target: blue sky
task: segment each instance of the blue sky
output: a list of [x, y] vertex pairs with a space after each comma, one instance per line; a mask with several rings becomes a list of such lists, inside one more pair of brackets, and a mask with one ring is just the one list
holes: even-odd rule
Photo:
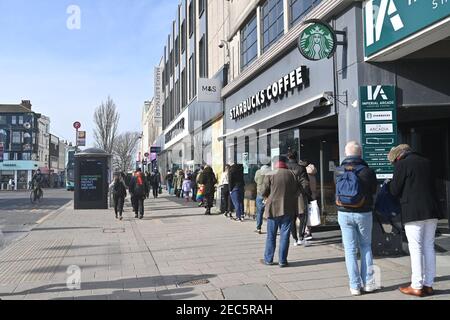
[[[159, 63], [171, 24], [176, 15], [178, 0], [14, 0], [0, 0], [0, 103], [18, 103], [23, 99], [31, 100], [34, 110], [51, 117], [51, 132], [66, 139], [74, 140], [75, 134], [71, 124], [78, 119], [82, 124], [82, 129], [88, 131], [87, 144], [93, 145], [93, 114], [96, 107], [110, 95], [117, 105], [121, 114], [120, 131], [140, 131], [141, 109], [145, 100], [150, 99], [153, 95], [153, 68]], [[71, 5], [77, 5], [81, 10], [81, 28], [77, 30], [69, 30], [66, 23], [70, 16], [66, 9]]]

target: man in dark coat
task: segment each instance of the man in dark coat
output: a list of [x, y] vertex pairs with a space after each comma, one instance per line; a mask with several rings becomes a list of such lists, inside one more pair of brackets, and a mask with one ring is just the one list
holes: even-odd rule
[[243, 221], [244, 217], [244, 191], [245, 185], [243, 169], [243, 165], [234, 163], [231, 166], [229, 170], [228, 177], [229, 187], [231, 199], [236, 211], [236, 221]]
[[[292, 235], [295, 241], [294, 244], [295, 246], [303, 244], [306, 246], [309, 244], [304, 239], [307, 223], [308, 203], [312, 200], [312, 196], [310, 186], [309, 179], [306, 168], [308, 164], [302, 161], [298, 162], [298, 156], [296, 151], [288, 151], [288, 161], [287, 165], [290, 170], [297, 176], [301, 184], [300, 194], [298, 198], [299, 204], [299, 215], [293, 218], [292, 229]], [[300, 221], [299, 230], [297, 230], [297, 217]], [[300, 236], [300, 241], [298, 236], [298, 235]]]
[[411, 259], [412, 275], [411, 286], [404, 288], [399, 288], [401, 292], [408, 295], [419, 296], [432, 295], [434, 292], [432, 287], [436, 273], [436, 258], [434, 245], [438, 219], [441, 213], [435, 187], [435, 183], [432, 172], [432, 165], [430, 161], [424, 157], [412, 151], [411, 147], [407, 145], [401, 145], [392, 149], [388, 158], [395, 166], [393, 179], [389, 184], [389, 189], [392, 195], [400, 199], [401, 209], [401, 218], [404, 225], [409, 247]]
[[153, 197], [156, 198], [158, 197], [159, 191], [161, 184], [161, 176], [158, 170], [156, 168], [152, 173], [150, 177], [150, 182], [152, 189]]
[[213, 206], [214, 197], [215, 191], [215, 186], [217, 182], [217, 180], [214, 173], [212, 168], [210, 166], [206, 165], [203, 170], [202, 174], [199, 178], [199, 184], [203, 184], [205, 188], [204, 202], [206, 210], [204, 215], [211, 215], [211, 209]]

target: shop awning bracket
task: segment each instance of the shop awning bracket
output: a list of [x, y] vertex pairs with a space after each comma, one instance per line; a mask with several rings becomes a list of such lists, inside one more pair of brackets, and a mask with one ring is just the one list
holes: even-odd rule
[[330, 93], [330, 96], [337, 102], [347, 107], [348, 107], [348, 92], [346, 91], [344, 91], [344, 94], [338, 95], [337, 94], [335, 95], [332, 93]]

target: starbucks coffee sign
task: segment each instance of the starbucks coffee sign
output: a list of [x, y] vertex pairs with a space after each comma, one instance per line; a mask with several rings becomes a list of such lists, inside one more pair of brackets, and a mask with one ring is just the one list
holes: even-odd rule
[[335, 31], [326, 23], [319, 20], [308, 20], [303, 23], [310, 25], [304, 29], [300, 35], [298, 43], [298, 47], [301, 53], [306, 59], [316, 61], [332, 57], [336, 49], [337, 43]]

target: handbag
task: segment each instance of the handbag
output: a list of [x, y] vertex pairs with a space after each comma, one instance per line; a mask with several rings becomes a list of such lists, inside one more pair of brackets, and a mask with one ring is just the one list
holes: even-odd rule
[[321, 225], [321, 220], [320, 209], [317, 200], [314, 200], [308, 204], [308, 214], [307, 225], [313, 227], [315, 227]]
[[200, 185], [196, 196], [196, 200], [199, 202], [202, 202], [204, 199], [205, 190], [205, 186], [204, 185]]

